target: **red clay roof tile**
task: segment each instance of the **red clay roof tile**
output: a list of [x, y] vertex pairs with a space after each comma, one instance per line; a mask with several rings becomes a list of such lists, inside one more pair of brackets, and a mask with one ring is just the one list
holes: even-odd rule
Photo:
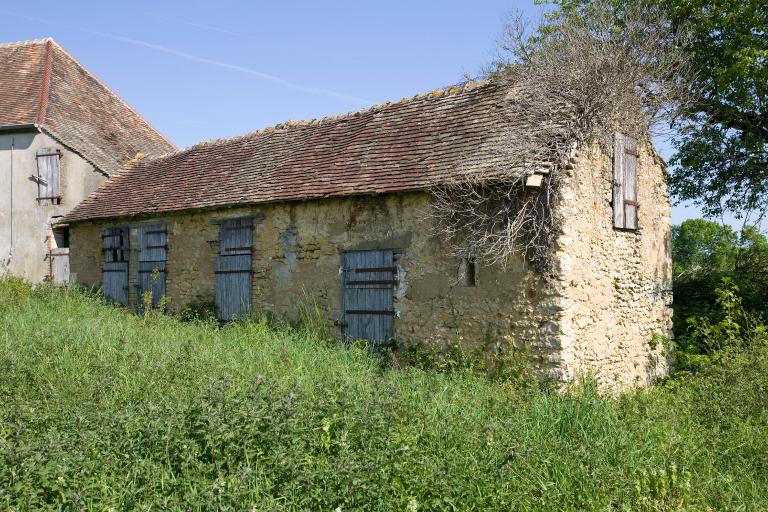
[[149, 157], [158, 157], [175, 150], [174, 146], [52, 39], [44, 39], [13, 43], [0, 44], [0, 125], [38, 124], [44, 130], [92, 163], [104, 173], [111, 174], [126, 166], [130, 159], [140, 152]]
[[140, 162], [135, 167], [120, 172], [71, 212], [67, 221], [122, 217], [245, 204], [299, 200], [361, 194], [375, 194], [423, 189], [451, 178], [467, 169], [499, 164], [493, 152], [504, 131], [500, 125], [510, 121], [505, 115], [506, 88], [490, 81], [416, 97], [407, 101], [386, 104], [343, 116], [308, 122], [293, 122], [236, 138], [202, 143], [158, 159]]

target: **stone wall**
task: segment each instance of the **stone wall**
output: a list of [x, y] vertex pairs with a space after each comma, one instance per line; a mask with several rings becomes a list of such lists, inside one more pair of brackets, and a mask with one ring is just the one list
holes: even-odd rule
[[75, 225], [70, 228], [70, 263], [71, 271], [77, 282], [88, 286], [101, 287], [102, 283], [103, 251], [103, 245], [101, 237], [103, 225], [88, 222]]
[[[224, 218], [252, 215], [259, 219], [254, 225], [253, 284], [253, 311], [296, 321], [302, 302], [315, 299], [328, 326], [339, 334], [341, 317], [340, 257], [343, 250], [395, 249], [400, 280], [395, 292], [395, 337], [403, 341], [427, 343], [439, 346], [456, 339], [468, 348], [503, 352], [513, 346], [531, 345], [539, 366], [563, 381], [592, 372], [602, 384], [646, 385], [667, 370], [661, 346], [651, 347], [654, 334], [671, 335], [671, 311], [670, 210], [663, 167], [646, 148], [641, 150], [638, 172], [639, 230], [634, 232], [615, 230], [611, 221], [612, 159], [596, 149], [579, 152], [561, 190], [562, 233], [557, 240], [554, 277], [546, 279], [518, 260], [507, 267], [479, 267], [476, 286], [467, 286], [461, 275], [462, 262], [451, 256], [442, 241], [432, 236], [427, 215], [428, 196], [422, 192], [265, 205], [146, 218], [140, 222], [167, 222], [170, 229], [166, 284], [171, 309], [178, 311], [190, 302], [213, 301], [215, 288], [214, 261], [217, 253], [218, 227], [215, 222]], [[72, 268], [83, 283], [100, 284], [101, 228], [129, 223], [118, 220], [106, 223], [78, 223], [72, 230]], [[132, 262], [135, 258], [135, 234], [132, 238]], [[130, 282], [137, 280], [133, 264]], [[132, 303], [138, 300], [132, 288]]]
[[[128, 222], [120, 220], [102, 223], [79, 223], [73, 227], [71, 265], [82, 283], [99, 285], [101, 281], [101, 230], [106, 227], [130, 224], [168, 222], [169, 240], [166, 284], [171, 309], [178, 311], [190, 302], [213, 301], [215, 288], [214, 261], [217, 251], [218, 227], [214, 222], [224, 218], [258, 214], [254, 229], [253, 280], [253, 309], [255, 314], [266, 313], [289, 320], [297, 320], [303, 300], [315, 299], [330, 328], [339, 333], [341, 320], [340, 259], [342, 250], [394, 249], [399, 270], [399, 283], [395, 290], [395, 337], [405, 342], [424, 342], [440, 345], [456, 339], [472, 350], [493, 345], [502, 352], [513, 345], [536, 344], [542, 320], [539, 306], [548, 291], [541, 278], [520, 260], [504, 268], [483, 266], [477, 269], [476, 286], [466, 286], [461, 277], [461, 260], [447, 255], [448, 251], [433, 235], [425, 218], [428, 196], [422, 192], [279, 204], [163, 216]], [[135, 262], [136, 242], [132, 234], [131, 260]], [[135, 263], [130, 272], [131, 284], [136, 280]], [[131, 285], [131, 303], [136, 304], [135, 290]]]
[[593, 373], [603, 385], [646, 385], [667, 372], [667, 367], [662, 346], [651, 343], [655, 333], [671, 337], [671, 217], [664, 166], [647, 145], [641, 146], [638, 168], [638, 199], [640, 204], [637, 231], [615, 230], [612, 223], [612, 158], [596, 148], [579, 151], [573, 168], [561, 188], [563, 228], [557, 243], [555, 285], [558, 289], [561, 313], [550, 328], [559, 340], [559, 361], [553, 361], [553, 369], [564, 381], [585, 373]]

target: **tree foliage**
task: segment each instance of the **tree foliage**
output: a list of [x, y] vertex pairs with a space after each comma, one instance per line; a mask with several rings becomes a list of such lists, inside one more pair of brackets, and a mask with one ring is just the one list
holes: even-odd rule
[[716, 2], [701, 0], [676, 0], [667, 2], [674, 24], [688, 28], [691, 34], [689, 50], [697, 66], [698, 79], [689, 86], [695, 98], [688, 119], [675, 143], [677, 153], [673, 159], [676, 169], [671, 181], [672, 188], [679, 198], [697, 200], [709, 215], [719, 215], [725, 211], [748, 214], [754, 212], [761, 218], [768, 207], [768, 33], [768, 4], [760, 0], [729, 0]]
[[755, 227], [747, 227], [738, 233], [730, 227], [701, 219], [690, 219], [673, 228], [672, 251], [674, 279], [673, 284], [675, 327], [675, 336], [681, 340], [689, 334], [689, 318], [708, 318], [714, 321], [721, 310], [719, 289], [724, 279], [738, 288], [744, 310], [747, 316], [754, 318], [756, 322], [765, 322], [768, 318], [768, 240]]
[[729, 226], [702, 219], [690, 219], [673, 228], [673, 272], [676, 279], [707, 274], [715, 274], [719, 275], [733, 269], [737, 250], [738, 234]]
[[[457, 255], [474, 257], [487, 263], [505, 262], [514, 256], [525, 256], [543, 271], [549, 270], [554, 239], [559, 231], [559, 220], [555, 206], [559, 198], [559, 183], [571, 168], [575, 152], [600, 144], [605, 150], [612, 147], [616, 131], [643, 141], [649, 139], [649, 128], [667, 117], [678, 97], [675, 78], [684, 72], [687, 62], [677, 47], [670, 23], [660, 9], [640, 7], [623, 10], [625, 26], [615, 31], [616, 8], [611, 2], [600, 0], [589, 17], [574, 17], [559, 23], [555, 33], [546, 22], [531, 32], [520, 17], [513, 17], [507, 22], [501, 55], [489, 73], [492, 80], [502, 83], [508, 92], [499, 111], [499, 125], [511, 128], [487, 143], [479, 160], [493, 164], [481, 167], [469, 161], [459, 180], [434, 189], [433, 211], [438, 236], [449, 241]], [[535, 173], [546, 176], [541, 187], [526, 187], [526, 178]]]
[[[670, 182], [673, 193], [681, 200], [693, 200], [702, 207], [708, 216], [717, 216], [727, 212], [742, 216], [762, 218], [768, 207], [768, 37], [768, 3], [759, 0], [611, 0], [617, 10], [616, 27], [621, 28], [625, 23], [623, 13], [637, 4], [654, 5], [665, 11], [676, 33], [684, 34], [685, 48], [691, 59], [695, 72], [692, 79], [681, 77], [681, 84], [691, 101], [684, 102], [675, 126], [678, 133], [674, 141], [676, 153], [672, 160], [674, 167]], [[550, 15], [551, 21], [548, 30], [554, 32], [569, 19], [594, 15], [595, 7], [603, 0], [552, 0], [558, 8]]]
[[720, 362], [734, 351], [742, 351], [757, 345], [764, 345], [768, 339], [768, 328], [760, 317], [751, 314], [744, 307], [739, 287], [729, 278], [725, 277], [719, 286], [714, 289], [715, 299], [715, 306], [708, 316], [686, 318], [686, 332], [675, 341], [674, 360], [674, 370], [696, 371]]

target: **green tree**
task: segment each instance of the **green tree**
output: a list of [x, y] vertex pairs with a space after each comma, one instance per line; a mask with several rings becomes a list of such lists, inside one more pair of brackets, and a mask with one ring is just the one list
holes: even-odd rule
[[709, 274], [721, 274], [732, 270], [735, 266], [735, 261], [739, 237], [735, 231], [729, 226], [702, 219], [690, 219], [678, 226], [674, 226], [672, 232], [673, 243], [672, 252], [674, 278], [679, 280], [691, 276], [699, 276]]
[[768, 4], [763, 0], [674, 0], [667, 3], [673, 23], [690, 31], [689, 49], [696, 67], [697, 79], [688, 86], [693, 99], [687, 114], [687, 119], [674, 143], [676, 152], [672, 162], [675, 167], [670, 186], [677, 197], [697, 201], [708, 215], [720, 215], [725, 210], [741, 214], [755, 212], [762, 216], [768, 207], [768, 33]]
[[688, 317], [711, 317], [719, 310], [717, 289], [725, 278], [737, 286], [743, 299], [743, 307], [751, 316], [767, 318], [768, 314], [768, 239], [754, 227], [746, 227], [738, 234], [730, 227], [702, 219], [690, 219], [673, 228], [672, 239], [674, 315], [676, 337], [686, 336]]
[[693, 67], [692, 79], [681, 77], [682, 105], [680, 121], [676, 125], [679, 134], [674, 141], [676, 153], [672, 159], [673, 171], [670, 181], [672, 192], [680, 199], [693, 201], [702, 207], [707, 216], [717, 216], [728, 210], [738, 216], [754, 214], [762, 216], [768, 208], [768, 34], [768, 3], [761, 0], [552, 0], [557, 7], [544, 28], [545, 33], [556, 33], [558, 24], [572, 16], [590, 16], [605, 1], [615, 6], [617, 14], [616, 26], [620, 28], [623, 23], [621, 16], [628, 6], [641, 2], [664, 9], [675, 30], [686, 34], [686, 49]]

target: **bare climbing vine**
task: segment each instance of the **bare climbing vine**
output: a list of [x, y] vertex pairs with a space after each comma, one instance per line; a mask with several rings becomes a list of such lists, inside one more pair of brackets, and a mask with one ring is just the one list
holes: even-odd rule
[[477, 171], [469, 161], [457, 179], [434, 188], [432, 206], [436, 235], [447, 240], [457, 256], [472, 257], [487, 264], [504, 264], [514, 257], [525, 257], [543, 271], [549, 270], [554, 242], [558, 232], [559, 222], [556, 206], [563, 177], [572, 165], [575, 150], [597, 144], [609, 153], [616, 132], [622, 132], [644, 142], [649, 140], [652, 133], [675, 115], [684, 100], [679, 84], [689, 69], [679, 38], [673, 34], [669, 21], [655, 8], [635, 4], [623, 17], [625, 24], [617, 27], [614, 3], [594, 3], [588, 16], [570, 16], [546, 23], [531, 34], [522, 17], [512, 17], [506, 25], [499, 59], [486, 74], [486, 78], [501, 83], [508, 92], [497, 122], [507, 128], [491, 149], [495, 164]]

